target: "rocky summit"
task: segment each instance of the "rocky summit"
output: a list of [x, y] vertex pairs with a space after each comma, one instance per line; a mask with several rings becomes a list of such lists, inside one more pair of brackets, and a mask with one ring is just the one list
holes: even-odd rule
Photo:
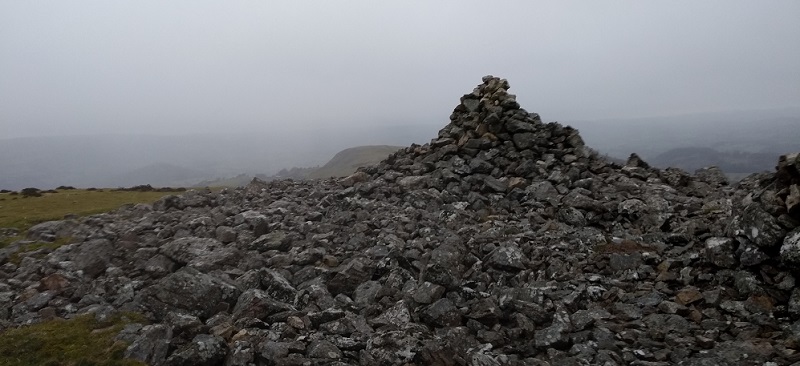
[[[538, 115], [520, 108], [506, 80], [487, 75], [474, 91], [463, 96], [447, 124], [429, 144], [406, 147], [378, 164], [339, 180], [254, 182], [244, 188], [217, 192], [198, 190], [93, 216], [39, 224], [27, 232], [29, 237], [0, 253], [0, 316], [4, 329], [87, 313], [103, 319], [123, 311], [144, 314], [148, 323], [128, 325], [116, 338], [129, 344], [124, 356], [153, 365], [562, 365], [800, 365], [800, 291], [796, 287], [800, 258], [800, 154], [782, 156], [774, 173], [752, 175], [733, 186], [716, 167], [689, 174], [677, 169], [657, 170], [633, 154], [624, 165], [609, 162], [585, 145], [577, 130], [554, 123], [543, 123]], [[25, 253], [19, 261], [7, 261], [14, 247], [37, 240], [68, 240], [68, 245]]]

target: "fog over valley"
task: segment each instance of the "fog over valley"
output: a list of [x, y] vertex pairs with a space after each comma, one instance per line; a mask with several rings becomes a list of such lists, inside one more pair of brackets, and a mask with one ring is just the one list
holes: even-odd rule
[[75, 186], [186, 185], [238, 175], [274, 174], [284, 168], [321, 166], [342, 149], [366, 145], [403, 146], [428, 143], [446, 123], [461, 94], [487, 73], [508, 79], [519, 102], [544, 119], [574, 126], [591, 147], [614, 158], [625, 159], [632, 151], [660, 165], [678, 164], [687, 169], [706, 164], [728, 164], [734, 154], [739, 163], [727, 166], [741, 174], [767, 169], [756, 154], [774, 155], [797, 148], [800, 108], [800, 46], [798, 42], [800, 5], [792, 1], [726, 1], [659, 3], [512, 2], [494, 9], [478, 1], [404, 2], [349, 2], [345, 5], [307, 2], [152, 2], [122, 3], [65, 1], [56, 3], [0, 2], [0, 168], [0, 188]]

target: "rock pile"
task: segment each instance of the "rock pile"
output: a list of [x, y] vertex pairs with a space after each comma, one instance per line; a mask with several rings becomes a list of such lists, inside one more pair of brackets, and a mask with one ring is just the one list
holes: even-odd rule
[[718, 169], [708, 168], [691, 175], [678, 169], [654, 170], [634, 154], [623, 166], [606, 161], [586, 146], [575, 129], [541, 121], [538, 115], [521, 109], [505, 80], [489, 76], [454, 109], [450, 122], [430, 144], [403, 149], [381, 163], [341, 180], [252, 182], [247, 188], [217, 192], [195, 191], [86, 218], [43, 224], [30, 230], [31, 241], [70, 237], [73, 244], [26, 254], [18, 265], [7, 262], [0, 267], [0, 315], [4, 328], [89, 313], [102, 318], [123, 310], [145, 313], [152, 323], [131, 325], [117, 336], [130, 344], [125, 356], [156, 365], [643, 365], [788, 365], [800, 361], [800, 294], [794, 285], [800, 264], [800, 157], [784, 155], [775, 174], [754, 175], [732, 187]]

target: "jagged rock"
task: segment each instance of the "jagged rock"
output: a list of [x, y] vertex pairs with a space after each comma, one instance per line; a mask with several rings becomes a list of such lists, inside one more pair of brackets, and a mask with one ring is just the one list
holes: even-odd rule
[[454, 305], [452, 301], [446, 298], [442, 298], [432, 304], [421, 314], [421, 318], [431, 325], [442, 327], [449, 327], [461, 325], [462, 316], [458, 308]]
[[424, 282], [414, 290], [413, 298], [417, 303], [424, 304], [429, 304], [433, 302], [438, 300], [445, 292], [444, 287], [428, 282]]
[[264, 319], [271, 315], [285, 311], [294, 310], [294, 308], [289, 304], [278, 301], [269, 296], [267, 292], [256, 289], [249, 289], [241, 294], [236, 302], [236, 305], [233, 309], [232, 313], [233, 317], [237, 319], [245, 317], [260, 319]]
[[712, 237], [705, 240], [705, 249], [706, 255], [710, 262], [720, 267], [727, 268], [733, 268], [736, 264], [736, 260], [734, 256], [733, 239], [722, 237]]
[[524, 254], [519, 247], [519, 246], [513, 243], [508, 243], [510, 244], [503, 245], [495, 250], [494, 254], [490, 257], [488, 263], [500, 269], [515, 270], [521, 270], [526, 268], [524, 261]]
[[368, 258], [354, 258], [342, 267], [327, 284], [328, 290], [332, 295], [340, 294], [342, 293], [347, 295], [352, 294], [359, 284], [371, 279], [374, 269], [374, 264]]
[[328, 341], [314, 341], [308, 346], [307, 351], [307, 356], [312, 358], [329, 359], [338, 359], [342, 358], [342, 354], [341, 350], [332, 343]]
[[143, 362], [150, 365], [162, 365], [168, 354], [169, 346], [172, 335], [172, 331], [170, 327], [162, 324], [146, 325], [141, 330], [140, 335], [125, 349], [124, 357]]
[[278, 230], [261, 235], [249, 245], [249, 249], [256, 250], [263, 252], [272, 250], [287, 251], [291, 246], [291, 238], [283, 231]]
[[202, 273], [191, 267], [185, 267], [159, 281], [144, 293], [142, 303], [160, 319], [170, 311], [175, 310], [183, 310], [189, 314], [205, 318], [209, 317], [221, 310], [219, 306], [228, 307], [234, 304], [239, 295], [240, 291], [234, 286], [208, 274]]
[[105, 272], [110, 265], [111, 259], [118, 250], [109, 240], [103, 239], [97, 239], [88, 241], [82, 244], [75, 256], [74, 262], [75, 268], [82, 270], [85, 275], [94, 278]]
[[62, 220], [60, 221], [48, 221], [37, 224], [29, 228], [27, 232], [27, 237], [30, 239], [50, 242], [55, 240], [58, 238], [68, 237], [71, 232], [78, 224], [72, 220]]
[[741, 216], [741, 222], [740, 231], [751, 241], [759, 247], [770, 248], [780, 245], [781, 240], [786, 233], [782, 227], [778, 224], [777, 219], [762, 209], [760, 205], [750, 204], [744, 211]]
[[424, 272], [424, 280], [448, 288], [453, 288], [460, 285], [461, 279], [464, 269], [462, 262], [463, 252], [460, 248], [452, 244], [445, 244], [436, 248], [431, 251], [429, 260]]
[[371, 321], [377, 326], [384, 325], [392, 325], [397, 327], [401, 327], [406, 324], [411, 320], [411, 315], [405, 302], [401, 300], [396, 303], [392, 308], [390, 308]]
[[261, 280], [261, 285], [264, 289], [264, 292], [272, 299], [289, 304], [293, 304], [297, 295], [297, 291], [286, 278], [276, 271], [268, 269], [264, 271], [264, 275]]
[[175, 240], [161, 247], [161, 253], [180, 265], [187, 265], [198, 269], [204, 271], [221, 268], [225, 264], [235, 263], [238, 252], [229, 246], [224, 246], [222, 242], [209, 238], [186, 237]]
[[796, 267], [800, 267], [800, 229], [796, 229], [791, 232], [783, 239], [783, 243], [780, 249], [781, 260], [786, 263], [792, 266]]
[[164, 364], [170, 366], [213, 366], [222, 363], [228, 351], [227, 343], [221, 337], [205, 334], [201, 334], [194, 337], [191, 342], [171, 354]]

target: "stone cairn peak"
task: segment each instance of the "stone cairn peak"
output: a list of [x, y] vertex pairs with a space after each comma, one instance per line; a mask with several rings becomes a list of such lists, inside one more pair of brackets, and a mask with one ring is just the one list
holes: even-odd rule
[[[556, 123], [543, 123], [537, 114], [521, 109], [505, 80], [487, 75], [473, 92], [463, 96], [447, 124], [429, 144], [411, 146], [346, 178], [312, 181], [255, 181], [246, 187], [220, 191], [198, 190], [89, 217], [42, 223], [28, 230], [28, 237], [0, 250], [0, 330], [89, 313], [101, 320], [121, 311], [141, 312], [150, 322], [128, 325], [116, 338], [130, 344], [124, 356], [153, 365], [485, 365], [796, 365], [800, 360], [800, 290], [795, 286], [800, 269], [800, 154], [781, 156], [775, 173], [756, 174], [732, 185], [716, 167], [689, 173], [676, 169], [655, 170], [634, 153], [623, 166], [606, 160], [587, 147], [576, 130]], [[18, 253], [28, 243], [66, 239], [68, 245]]]

